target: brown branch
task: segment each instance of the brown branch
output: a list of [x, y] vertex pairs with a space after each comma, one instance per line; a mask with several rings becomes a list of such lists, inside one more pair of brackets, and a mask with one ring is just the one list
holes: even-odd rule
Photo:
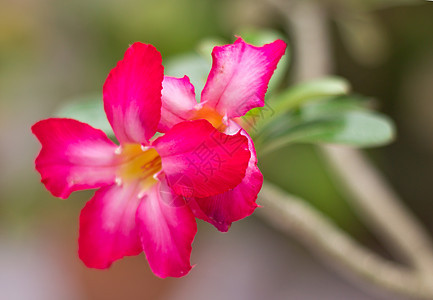
[[421, 276], [413, 271], [390, 261], [384, 259], [365, 248], [344, 232], [335, 226], [329, 219], [312, 207], [305, 201], [288, 194], [272, 184], [265, 182], [259, 195], [260, 203], [264, 208], [257, 210], [257, 214], [276, 228], [298, 239], [315, 252], [327, 259], [323, 260], [334, 268], [339, 267], [345, 270], [349, 270], [371, 283], [375, 284], [397, 293], [422, 299], [433, 299], [433, 286], [425, 282]]
[[423, 274], [426, 280], [433, 286], [433, 246], [427, 233], [418, 221], [402, 203], [397, 195], [373, 166], [367, 160], [362, 153], [354, 149], [334, 146], [322, 146], [322, 152], [328, 160], [330, 166], [335, 172], [347, 195], [347, 199], [364, 219], [366, 224], [385, 241], [389, 244], [389, 249], [396, 251], [405, 258], [412, 265]]
[[[371, 164], [364, 158], [362, 153], [353, 149], [333, 147], [324, 147], [323, 151], [350, 196], [349, 200], [366, 220], [366, 224], [387, 243], [391, 251], [397, 251], [405, 257], [412, 267], [407, 268], [386, 260], [359, 245], [349, 236], [341, 231], [316, 210], [300, 200], [288, 195], [266, 182], [260, 194], [260, 198], [265, 208], [258, 213], [277, 228], [298, 238], [311, 248], [325, 254], [332, 266], [336, 264], [370, 282], [398, 293], [424, 299], [433, 299], [433, 247], [428, 235], [407, 208], [403, 206], [396, 195]], [[309, 80], [327, 75], [331, 72], [332, 62], [326, 11], [318, 4], [311, 1], [292, 1], [266, 0], [276, 7], [286, 18], [288, 31], [291, 31], [294, 41], [295, 76], [298, 81]]]

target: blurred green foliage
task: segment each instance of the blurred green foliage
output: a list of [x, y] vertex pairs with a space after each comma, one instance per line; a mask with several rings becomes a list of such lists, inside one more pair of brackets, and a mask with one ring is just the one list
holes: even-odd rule
[[[268, 107], [274, 112], [267, 117], [260, 113], [261, 108], [256, 108], [245, 117], [255, 120], [255, 130], [249, 132], [255, 136], [256, 146], [260, 159], [268, 154], [288, 144], [301, 143], [338, 143], [359, 146], [372, 146], [384, 144], [393, 139], [393, 126], [390, 120], [376, 113], [371, 112], [363, 98], [351, 95], [349, 83], [341, 78], [326, 78], [278, 89], [285, 77], [290, 59], [290, 51], [278, 67], [270, 89], [273, 93], [267, 96]], [[265, 165], [273, 165], [266, 172], [266, 177], [305, 197], [319, 208], [334, 218], [342, 225], [350, 230], [354, 228], [352, 214], [335, 189], [327, 176], [325, 169], [316, 156], [313, 148], [299, 148], [307, 150], [299, 151], [295, 148], [286, 150], [289, 155], [277, 151], [278, 162], [284, 166], [291, 166], [281, 170], [265, 158]], [[194, 51], [171, 58], [165, 65], [165, 72], [170, 75], [180, 77], [186, 74], [196, 86], [198, 96], [204, 84], [211, 65], [210, 54], [213, 46], [231, 42], [220, 39], [207, 38], [197, 46]], [[114, 136], [104, 114], [100, 97], [90, 96], [81, 100], [68, 103], [57, 112], [57, 116], [74, 118], [92, 125], [103, 130], [112, 137]], [[245, 40], [258, 46], [282, 37], [278, 32], [269, 30], [243, 29]], [[299, 165], [292, 162], [295, 158]], [[314, 189], [309, 188], [314, 182]], [[285, 182], [279, 182], [282, 177]], [[295, 173], [296, 178], [290, 177]], [[302, 176], [309, 177], [302, 180]]]
[[[122, 1], [67, 1], [41, 0], [37, 1], [7, 1], [0, 11], [0, 127], [3, 140], [1, 154], [3, 173], [0, 183], [1, 189], [0, 218], [3, 223], [14, 219], [19, 223], [29, 222], [30, 216], [41, 219], [41, 213], [50, 214], [64, 212], [65, 203], [53, 198], [42, 186], [32, 163], [40, 147], [29, 132], [30, 125], [40, 119], [52, 116], [74, 117], [110, 132], [102, 108], [101, 95], [102, 85], [109, 71], [122, 56], [127, 46], [135, 41], [153, 43], [162, 54], [166, 74], [177, 76], [189, 75], [199, 95], [210, 68], [210, 51], [215, 44], [231, 43], [237, 34], [251, 43], [259, 45], [277, 38], [287, 39], [287, 33], [282, 32], [283, 23], [270, 8], [252, 1], [245, 7], [241, 5], [246, 2], [199, 0]], [[325, 6], [329, 9], [335, 31], [334, 40], [338, 73], [350, 77], [355, 91], [378, 97], [389, 112], [395, 111], [408, 66], [418, 54], [427, 53], [429, 43], [426, 39], [432, 27], [429, 11], [422, 7], [397, 7], [397, 1], [343, 1], [327, 0]], [[365, 107], [365, 100], [348, 93], [348, 86], [344, 79], [335, 79], [337, 90], [326, 97], [307, 95], [295, 90], [300, 86], [286, 88], [291, 58], [289, 49], [272, 79], [266, 101], [284, 119], [278, 121], [283, 130], [269, 138], [281, 137], [284, 132], [292, 134], [298, 130], [310, 129], [321, 122], [320, 128], [329, 128], [334, 131], [333, 135], [326, 134], [320, 141], [334, 142], [353, 135], [365, 137], [354, 129], [363, 127], [376, 135], [380, 131], [382, 143], [392, 139], [392, 131], [388, 120]], [[311, 202], [331, 216], [342, 226], [356, 231], [360, 226], [328, 177], [327, 172], [312, 145], [296, 144], [276, 150], [272, 155], [263, 155], [260, 164], [266, 177]], [[78, 209], [91, 193], [73, 194], [75, 202], [67, 204]], [[373, 127], [360, 126], [355, 123], [369, 121], [376, 123]], [[263, 30], [263, 23], [280, 30]], [[256, 109], [252, 114], [271, 116]], [[410, 194], [421, 190], [416, 183]], [[403, 185], [408, 183], [403, 175], [399, 182]], [[303, 90], [311, 94], [314, 87]], [[429, 199], [420, 193], [418, 199]], [[385, 63], [386, 71], [378, 68]], [[306, 130], [301, 135], [306, 142]], [[373, 152], [380, 157], [384, 152]], [[345, 99], [335, 96], [348, 95]]]

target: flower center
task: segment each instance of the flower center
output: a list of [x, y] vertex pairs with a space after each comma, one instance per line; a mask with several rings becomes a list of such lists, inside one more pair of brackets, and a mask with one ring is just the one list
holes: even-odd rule
[[226, 129], [226, 125], [222, 116], [214, 109], [207, 106], [203, 106], [195, 112], [195, 113], [191, 119], [192, 120], [204, 119], [211, 123], [215, 128], [222, 132]]
[[119, 154], [120, 156], [121, 162], [118, 173], [119, 179], [126, 182], [139, 180], [143, 187], [146, 189], [158, 181], [153, 177], [162, 169], [161, 158], [155, 149], [143, 147], [139, 144], [127, 144], [122, 146]]

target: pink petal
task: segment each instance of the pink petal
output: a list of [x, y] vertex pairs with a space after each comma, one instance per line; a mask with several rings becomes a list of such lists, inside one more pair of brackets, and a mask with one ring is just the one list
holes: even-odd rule
[[79, 190], [95, 188], [113, 183], [115, 179], [115, 150], [117, 146], [111, 141], [107, 137], [103, 132], [88, 125], [72, 119], [68, 119], [50, 118], [52, 119], [43, 120], [33, 125], [32, 130], [43, 146], [35, 162], [36, 168], [42, 177], [41, 181], [53, 195], [65, 199], [74, 191]]
[[197, 103], [195, 97], [194, 87], [187, 76], [180, 78], [165, 76], [163, 81], [161, 119], [158, 128], [158, 132], [165, 132], [176, 124], [186, 120], [190, 117], [193, 112], [194, 107]]
[[192, 249], [191, 245], [197, 230], [197, 226], [194, 216], [182, 197], [174, 194], [164, 180], [148, 190], [140, 205], [137, 212], [136, 218], [140, 233], [143, 248], [151, 268], [156, 275], [162, 278], [169, 277], [180, 277], [186, 275], [192, 267], [190, 264], [190, 257]]
[[242, 116], [252, 108], [264, 106], [264, 97], [271, 77], [280, 59], [285, 52], [286, 44], [281, 40], [259, 47], [249, 45], [240, 38], [233, 44], [217, 47], [212, 51], [213, 63], [209, 76], [201, 96], [202, 101], [214, 108], [223, 115], [227, 114], [228, 118]]
[[97, 191], [92, 199], [86, 203], [86, 206], [82, 209], [80, 217], [79, 244], [79, 256], [86, 266], [101, 269], [108, 268], [112, 262], [125, 256], [136, 255], [142, 252], [142, 248], [139, 237], [135, 219], [137, 208], [140, 202], [137, 196], [137, 185], [133, 184], [127, 186], [121, 186], [115, 185], [104, 187]]
[[212, 197], [191, 199], [189, 203], [194, 213], [197, 217], [214, 225], [219, 231], [226, 232], [230, 227], [232, 222], [242, 219], [252, 214], [254, 210], [259, 206], [256, 203], [257, 196], [262, 186], [263, 181], [263, 177], [257, 166], [257, 159], [256, 154], [252, 140], [243, 129], [240, 133], [248, 138], [251, 156], [245, 177], [240, 184], [233, 189], [224, 193]]
[[154, 143], [155, 148], [161, 157], [162, 169], [166, 176], [169, 184], [177, 194], [187, 197], [206, 197], [215, 195], [224, 192], [237, 186], [244, 178], [250, 155], [247, 138], [243, 136], [239, 133], [234, 135], [227, 135], [222, 133], [217, 130], [206, 120], [197, 120], [195, 121], [187, 121], [177, 124], [163, 136], [157, 139]]
[[160, 53], [151, 45], [136, 42], [128, 48], [122, 60], [118, 62], [116, 67], [112, 69], [107, 78], [103, 88], [104, 107], [109, 121], [119, 142], [124, 143], [144, 143], [148, 140], [155, 134], [161, 115], [161, 94], [163, 75], [162, 59]]

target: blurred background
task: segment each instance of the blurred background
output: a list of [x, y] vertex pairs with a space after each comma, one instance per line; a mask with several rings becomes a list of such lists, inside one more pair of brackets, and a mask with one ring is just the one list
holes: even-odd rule
[[[286, 37], [290, 44], [295, 44], [284, 16], [270, 1], [258, 0], [213, 0], [106, 1], [2, 0], [0, 12], [0, 299], [311, 299], [398, 299], [378, 291], [365, 291], [359, 284], [330, 270], [296, 241], [275, 231], [259, 218], [253, 216], [234, 224], [228, 233], [222, 234], [208, 224], [199, 221], [199, 231], [193, 246], [192, 263], [197, 264], [188, 276], [180, 279], [159, 279], [152, 274], [143, 255], [122, 259], [105, 271], [86, 269], [77, 256], [78, 217], [80, 210], [93, 192], [77, 192], [65, 201], [53, 197], [40, 183], [40, 176], [34, 169], [34, 160], [40, 148], [29, 128], [38, 120], [52, 116], [58, 108], [71, 99], [90, 94], [101, 94], [103, 83], [109, 71], [122, 56], [128, 45], [135, 41], [154, 44], [165, 60], [192, 51], [205, 37], [231, 41], [241, 28], [266, 28], [278, 31]], [[329, 17], [330, 35], [334, 73], [349, 80], [355, 92], [373, 98], [377, 109], [395, 120], [398, 132], [398, 139], [389, 146], [367, 150], [370, 157], [386, 176], [405, 202], [433, 236], [433, 184], [433, 31], [433, 2], [422, 1], [350, 0], [328, 0], [319, 2]], [[304, 197], [364, 244], [385, 256], [390, 256], [376, 238], [361, 223], [335, 187], [325, 166], [314, 146], [297, 145], [282, 149], [273, 155], [262, 159], [260, 166], [266, 178], [293, 193]], [[292, 67], [288, 67], [285, 85], [290, 84]]]

